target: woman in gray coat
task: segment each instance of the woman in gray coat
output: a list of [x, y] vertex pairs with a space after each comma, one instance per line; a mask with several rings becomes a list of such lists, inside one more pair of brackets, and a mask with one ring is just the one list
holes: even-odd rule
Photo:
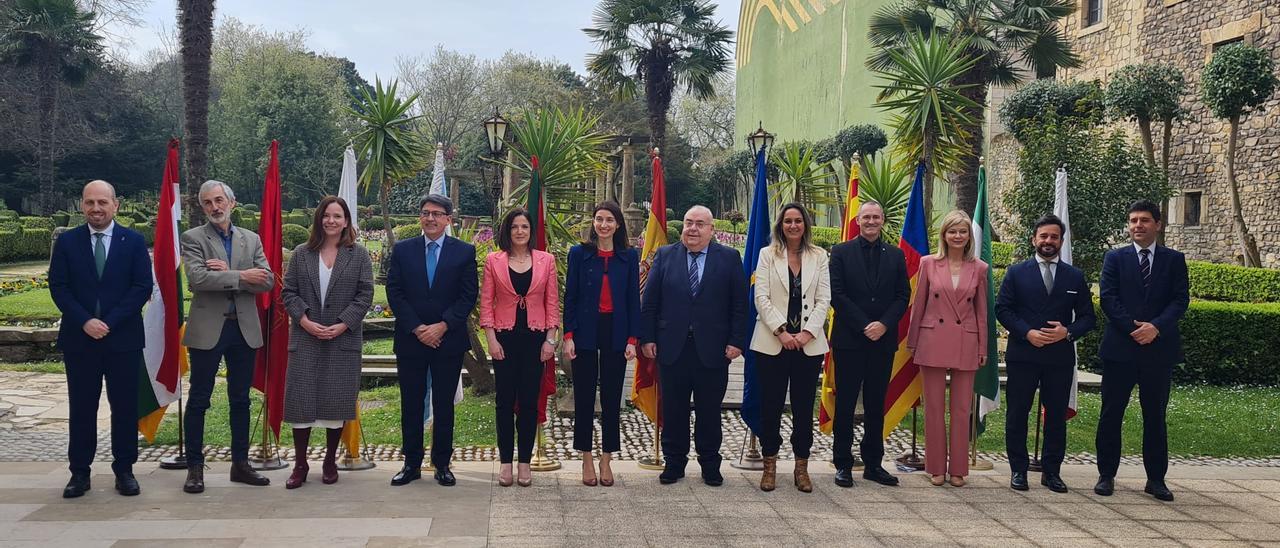
[[367, 251], [356, 243], [356, 234], [350, 223], [350, 210], [343, 199], [327, 195], [316, 209], [308, 241], [294, 249], [284, 277], [282, 300], [292, 320], [284, 406], [284, 420], [292, 424], [295, 447], [295, 467], [285, 486], [291, 490], [305, 483], [309, 467], [305, 459], [311, 430], [315, 426], [327, 429], [326, 452], [322, 470], [322, 481], [329, 485], [337, 481], [336, 451], [345, 421], [355, 419], [360, 378], [362, 347], [362, 323], [374, 293], [371, 261]]

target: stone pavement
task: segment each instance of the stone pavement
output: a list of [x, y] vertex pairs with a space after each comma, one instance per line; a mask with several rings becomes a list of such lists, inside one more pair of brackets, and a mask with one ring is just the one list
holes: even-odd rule
[[778, 491], [763, 494], [754, 487], [759, 475], [725, 467], [726, 484], [717, 488], [704, 486], [692, 465], [687, 478], [672, 486], [659, 485], [655, 473], [622, 461], [614, 468], [619, 482], [612, 488], [582, 486], [575, 465], [559, 472], [535, 473], [533, 488], [497, 487], [493, 463], [458, 463], [458, 486], [444, 489], [428, 479], [398, 489], [386, 485], [397, 464], [385, 461], [372, 471], [344, 472], [336, 485], [322, 485], [315, 479], [294, 492], [281, 487], [289, 470], [267, 472], [274, 484], [264, 489], [233, 484], [226, 480], [227, 464], [216, 464], [207, 472], [208, 490], [199, 496], [180, 492], [183, 473], [137, 465], [143, 495], [126, 499], [114, 493], [108, 468], [99, 465], [92, 492], [80, 499], [63, 500], [59, 493], [67, 478], [64, 466], [51, 463], [0, 463], [0, 546], [201, 546], [611, 546], [907, 546], [940, 545], [1002, 546], [1280, 546], [1280, 469], [1174, 465], [1168, 478], [1178, 500], [1163, 504], [1142, 493], [1141, 467], [1123, 466], [1115, 497], [1097, 497], [1089, 489], [1095, 476], [1091, 466], [1072, 465], [1063, 471], [1072, 493], [1056, 495], [1037, 485], [1024, 494], [1007, 489], [1007, 468], [971, 476], [967, 488], [931, 487], [923, 474], [901, 475], [904, 485], [891, 489], [859, 480], [852, 490], [835, 487], [828, 467], [815, 466], [815, 492], [807, 495], [791, 488], [791, 462], [781, 463]]

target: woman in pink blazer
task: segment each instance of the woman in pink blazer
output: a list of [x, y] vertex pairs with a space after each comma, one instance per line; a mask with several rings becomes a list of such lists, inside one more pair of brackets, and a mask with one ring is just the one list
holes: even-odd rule
[[[974, 257], [970, 217], [961, 211], [952, 211], [944, 217], [939, 236], [938, 253], [921, 259], [908, 336], [907, 345], [922, 373], [925, 408], [926, 452], [926, 469], [933, 485], [941, 486], [949, 472], [952, 486], [963, 487], [968, 470], [968, 445], [975, 372], [986, 359], [987, 339], [987, 264]], [[948, 370], [951, 375], [951, 396], [950, 400], [951, 432], [947, 444], [945, 396]]]
[[[560, 322], [557, 274], [554, 257], [550, 254], [530, 247], [532, 231], [530, 217], [524, 209], [517, 208], [505, 214], [496, 237], [500, 250], [486, 256], [481, 292], [480, 323], [486, 334], [489, 353], [493, 359], [496, 388], [496, 427], [501, 466], [498, 482], [504, 487], [512, 484], [513, 430], [518, 430], [518, 483], [522, 486], [531, 486], [532, 478], [529, 464], [532, 456], [538, 415], [537, 406], [544, 365], [555, 353], [555, 332]], [[518, 402], [520, 412], [516, 418], [514, 411]]]

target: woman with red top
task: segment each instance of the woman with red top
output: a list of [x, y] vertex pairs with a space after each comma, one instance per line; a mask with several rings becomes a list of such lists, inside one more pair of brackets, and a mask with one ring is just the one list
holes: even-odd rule
[[[538, 396], [545, 362], [553, 356], [555, 349], [554, 330], [559, 327], [559, 312], [557, 272], [554, 258], [550, 253], [530, 248], [532, 231], [530, 218], [524, 209], [516, 208], [504, 217], [497, 236], [499, 250], [486, 257], [481, 291], [480, 324], [486, 333], [488, 350], [493, 359], [496, 390], [496, 426], [500, 460], [499, 484], [505, 487], [512, 484], [513, 438], [518, 430], [518, 485], [528, 487], [532, 482], [530, 465], [536, 433]], [[517, 402], [520, 412], [515, 413]]]
[[620, 407], [626, 362], [634, 358], [639, 326], [639, 255], [628, 243], [627, 232], [621, 209], [611, 201], [596, 205], [593, 214], [592, 229], [588, 241], [573, 247], [568, 255], [564, 315], [564, 352], [572, 361], [575, 407], [574, 448], [582, 452], [584, 485], [597, 485], [593, 453], [593, 422], [596, 391], [599, 383], [601, 418], [601, 456], [598, 483], [610, 487], [615, 480], [610, 465], [611, 454], [620, 450]]

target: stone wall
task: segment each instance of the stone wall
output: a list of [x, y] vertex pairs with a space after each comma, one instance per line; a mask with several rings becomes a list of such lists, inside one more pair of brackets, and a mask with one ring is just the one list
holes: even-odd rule
[[[1231, 211], [1224, 159], [1229, 124], [1214, 118], [1200, 97], [1200, 75], [1215, 46], [1239, 39], [1272, 52], [1273, 58], [1280, 57], [1280, 0], [1104, 0], [1101, 22], [1083, 28], [1084, 0], [1078, 0], [1081, 9], [1065, 20], [1064, 31], [1085, 63], [1081, 68], [1060, 70], [1059, 79], [1108, 81], [1111, 74], [1125, 65], [1136, 63], [1163, 63], [1178, 66], [1188, 81], [1188, 92], [1183, 103], [1190, 113], [1186, 122], [1173, 128], [1169, 181], [1175, 190], [1167, 214], [1167, 243], [1195, 259], [1239, 263], [1241, 252], [1230, 222]], [[1258, 243], [1264, 266], [1280, 269], [1280, 172], [1280, 95], [1274, 96], [1262, 109], [1242, 119], [1236, 162], [1245, 222]], [[1011, 136], [989, 118], [988, 166], [995, 196], [1017, 180], [1017, 147]], [[1196, 227], [1185, 222], [1196, 192], [1200, 194], [1200, 224]], [[997, 219], [1010, 219], [999, 204], [991, 203]], [[1162, 140], [1156, 127], [1157, 159]], [[1123, 125], [1136, 136], [1133, 124]]]

